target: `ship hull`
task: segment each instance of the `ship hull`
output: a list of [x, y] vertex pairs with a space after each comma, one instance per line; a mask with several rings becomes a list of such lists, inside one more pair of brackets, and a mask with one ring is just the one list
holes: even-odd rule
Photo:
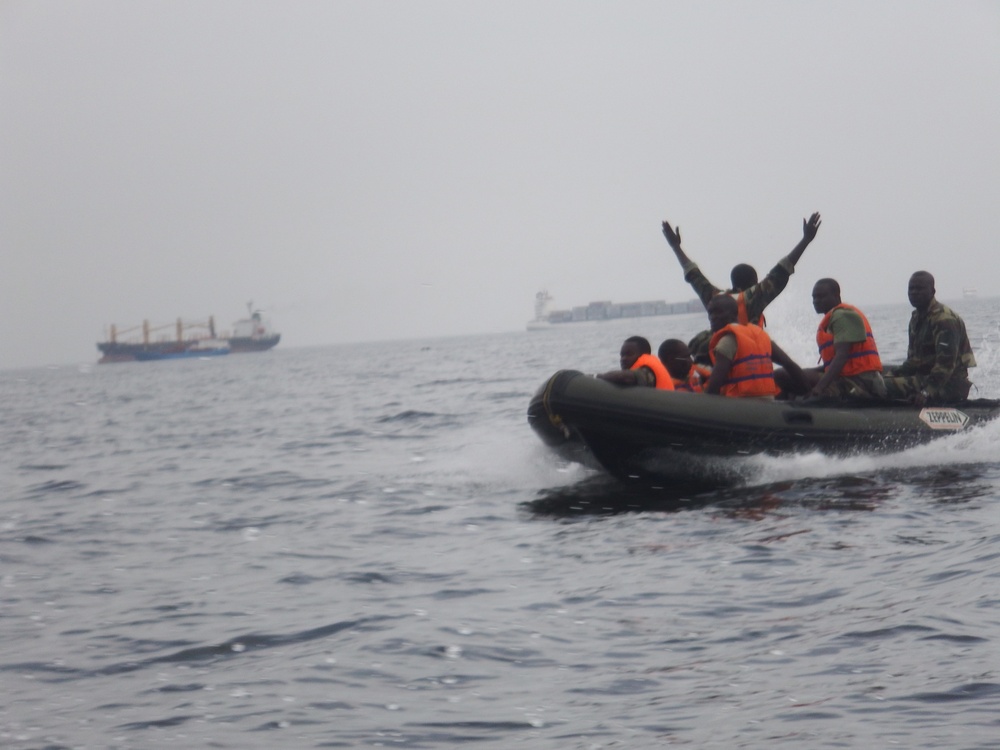
[[135, 358], [138, 361], [156, 361], [180, 359], [199, 359], [207, 357], [214, 357], [228, 355], [231, 351], [227, 348], [218, 348], [214, 349], [197, 349], [173, 352], [163, 352], [145, 351], [136, 353]]
[[[139, 343], [105, 342], [98, 343], [97, 347], [102, 355], [98, 363], [104, 364], [137, 361], [149, 361], [183, 357], [191, 347], [198, 344], [197, 338], [186, 341], [173, 341], [145, 344]], [[277, 345], [280, 340], [280, 334], [261, 337], [233, 337], [221, 340], [227, 342], [230, 353], [245, 353], [266, 351]]]
[[254, 338], [252, 337], [232, 337], [228, 339], [229, 348], [232, 353], [244, 353], [265, 351], [271, 349], [279, 343], [281, 336], [282, 335], [278, 334]]

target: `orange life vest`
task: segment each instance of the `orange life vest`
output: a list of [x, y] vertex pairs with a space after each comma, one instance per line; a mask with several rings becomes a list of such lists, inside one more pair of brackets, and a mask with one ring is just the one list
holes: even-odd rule
[[729, 332], [736, 337], [737, 351], [727, 378], [720, 391], [722, 395], [732, 397], [748, 397], [771, 396], [778, 392], [773, 377], [773, 366], [771, 358], [771, 341], [766, 332], [758, 326], [750, 324], [746, 325], [730, 324], [715, 333], [710, 341], [710, 356], [715, 364], [715, 348], [719, 340]]
[[693, 392], [699, 393], [703, 391], [704, 386], [711, 374], [711, 370], [701, 365], [693, 364], [686, 380], [682, 379], [673, 378], [674, 389], [678, 391]]
[[[738, 317], [737, 322], [742, 325], [746, 325], [752, 322], [749, 318], [744, 292], [727, 291], [725, 292], [717, 292], [716, 295], [726, 294], [735, 299], [737, 303]], [[761, 314], [757, 323], [753, 323], [762, 327], [766, 326], [764, 315]]]
[[670, 390], [674, 390], [674, 385], [671, 377], [662, 362], [656, 357], [650, 354], [642, 354], [635, 362], [630, 369], [635, 370], [641, 367], [647, 367], [655, 374], [655, 386], [657, 389]]
[[[738, 306], [738, 322], [742, 325], [746, 325], [753, 322], [749, 318], [745, 298], [745, 293], [741, 291], [736, 297], [736, 299]], [[765, 319], [763, 314], [761, 314], [758, 322], [754, 324], [763, 327], [766, 325]]]
[[881, 362], [870, 325], [863, 313], [852, 305], [842, 303], [829, 310], [821, 321], [817, 330], [816, 339], [821, 360], [825, 368], [829, 366], [835, 355], [834, 338], [833, 333], [827, 330], [832, 313], [838, 309], [846, 309], [855, 312], [861, 319], [864, 325], [866, 333], [866, 340], [852, 344], [849, 357], [841, 372], [841, 376], [851, 376], [870, 371], [882, 371]]

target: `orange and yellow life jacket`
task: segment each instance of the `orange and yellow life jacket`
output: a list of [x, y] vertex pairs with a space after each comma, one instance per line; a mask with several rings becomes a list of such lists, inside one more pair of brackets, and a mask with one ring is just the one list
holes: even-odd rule
[[763, 329], [755, 325], [730, 324], [715, 333], [710, 341], [710, 356], [715, 364], [715, 348], [719, 340], [729, 332], [736, 337], [737, 351], [727, 378], [720, 391], [722, 395], [732, 397], [750, 397], [773, 396], [778, 392], [774, 381], [770, 338]]
[[834, 337], [833, 333], [827, 330], [832, 313], [838, 309], [848, 309], [859, 315], [865, 327], [866, 337], [865, 341], [856, 342], [851, 345], [849, 358], [841, 371], [840, 376], [853, 376], [865, 372], [882, 370], [881, 362], [870, 325], [863, 313], [852, 305], [842, 303], [829, 310], [821, 321], [817, 330], [816, 339], [820, 356], [824, 369], [829, 366], [835, 356]]
[[655, 374], [655, 386], [657, 389], [670, 390], [674, 390], [674, 385], [671, 377], [662, 362], [656, 357], [650, 354], [642, 354], [635, 362], [630, 369], [635, 370], [641, 367], [647, 367]]
[[704, 386], [711, 374], [711, 369], [700, 365], [693, 364], [686, 380], [674, 378], [672, 379], [675, 390], [680, 391], [699, 393], [703, 391]]

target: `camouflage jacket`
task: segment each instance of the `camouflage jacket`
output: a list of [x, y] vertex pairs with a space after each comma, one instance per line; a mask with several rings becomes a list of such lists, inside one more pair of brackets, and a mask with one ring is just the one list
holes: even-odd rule
[[906, 361], [892, 371], [894, 376], [918, 376], [925, 380], [927, 389], [933, 395], [946, 389], [950, 382], [956, 380], [967, 381], [968, 368], [977, 366], [963, 320], [948, 307], [933, 299], [926, 311], [913, 310], [909, 324], [909, 341]]
[[[743, 291], [749, 322], [759, 325], [764, 310], [785, 288], [795, 268], [786, 255], [760, 282]], [[696, 263], [691, 262], [684, 265], [685, 278], [706, 308], [713, 297], [723, 293], [734, 295], [739, 294], [731, 290], [722, 290], [711, 283], [704, 275]]]

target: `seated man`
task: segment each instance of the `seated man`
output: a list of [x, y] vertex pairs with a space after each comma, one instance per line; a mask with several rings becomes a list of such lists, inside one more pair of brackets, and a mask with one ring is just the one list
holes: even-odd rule
[[908, 298], [914, 308], [909, 325], [907, 358], [901, 365], [886, 372], [885, 383], [889, 398], [908, 400], [917, 405], [957, 403], [967, 398], [972, 385], [968, 377], [968, 369], [977, 365], [968, 337], [964, 321], [952, 310], [935, 299], [935, 278], [927, 271], [917, 271], [910, 277], [908, 285]]
[[620, 349], [620, 359], [621, 369], [595, 375], [597, 377], [619, 385], [653, 387], [665, 390], [674, 390], [672, 379], [660, 360], [652, 355], [649, 341], [642, 336], [632, 336], [625, 340]]
[[[738, 323], [748, 323], [763, 326], [763, 311], [785, 288], [795, 267], [805, 250], [815, 237], [821, 223], [820, 213], [813, 213], [808, 220], [803, 220], [803, 238], [760, 282], [755, 267], [742, 263], [734, 266], [731, 272], [731, 289], [725, 291], [717, 287], [706, 278], [696, 263], [691, 260], [681, 248], [681, 239], [679, 226], [675, 229], [666, 221], [661, 222], [663, 234], [682, 267], [685, 278], [706, 308], [713, 297], [722, 294], [734, 295], [739, 305]], [[707, 364], [709, 359], [707, 345], [710, 337], [704, 331], [689, 342], [695, 363]]]
[[658, 349], [658, 357], [671, 375], [674, 387], [676, 391], [700, 392], [711, 373], [711, 369], [696, 364], [692, 361], [690, 349], [683, 341], [676, 339], [667, 339], [661, 343]]
[[704, 389], [705, 393], [736, 397], [773, 398], [777, 391], [773, 375], [773, 360], [784, 366], [794, 381], [802, 388], [803, 378], [801, 368], [773, 342], [761, 327], [751, 324], [742, 325], [738, 323], [738, 305], [735, 299], [727, 295], [720, 295], [711, 300], [708, 307], [709, 320], [713, 335], [710, 344], [710, 353], [714, 366], [710, 377]]
[[871, 327], [866, 317], [857, 308], [842, 302], [839, 283], [829, 277], [815, 282], [812, 293], [813, 305], [816, 312], [824, 315], [817, 329], [816, 340], [823, 366], [804, 370], [805, 389], [797, 389], [785, 371], [775, 372], [775, 381], [785, 394], [845, 399], [850, 398], [885, 398], [886, 390], [881, 374], [882, 365]]

